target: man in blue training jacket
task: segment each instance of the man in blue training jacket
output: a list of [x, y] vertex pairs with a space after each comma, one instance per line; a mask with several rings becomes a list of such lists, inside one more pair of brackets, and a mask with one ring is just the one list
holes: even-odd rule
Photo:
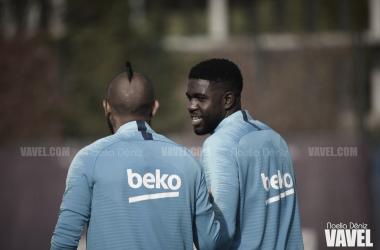
[[[183, 148], [161, 135], [156, 134], [149, 126], [151, 119], [155, 114], [159, 105], [155, 100], [153, 87], [147, 78], [141, 74], [132, 71], [130, 63], [127, 62], [127, 71], [114, 78], [108, 86], [106, 100], [103, 104], [108, 123], [113, 135], [103, 138], [84, 148], [75, 156], [68, 173], [65, 190], [58, 220], [51, 243], [51, 249], [76, 249], [85, 225], [87, 222], [87, 250], [156, 249], [193, 249], [193, 242], [198, 249], [214, 249], [219, 239], [219, 222], [215, 220], [203, 172], [196, 158]], [[172, 156], [167, 151], [180, 153]]]
[[303, 249], [303, 244], [297, 198], [295, 177], [291, 158], [287, 144], [280, 135], [261, 122], [253, 120], [247, 111], [241, 109], [241, 96], [243, 81], [239, 68], [232, 62], [225, 59], [212, 59], [201, 62], [190, 70], [188, 86], [186, 94], [189, 100], [188, 107], [192, 120], [192, 124], [197, 135], [210, 134], [202, 147], [201, 164], [205, 174], [208, 187], [211, 191], [214, 199], [213, 204], [217, 219], [221, 224], [221, 240], [219, 249], [276, 249], [280, 250], [289, 249], [294, 250]]

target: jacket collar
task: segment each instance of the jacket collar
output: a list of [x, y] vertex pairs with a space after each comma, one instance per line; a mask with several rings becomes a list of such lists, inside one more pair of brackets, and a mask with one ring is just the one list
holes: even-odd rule
[[148, 123], [141, 121], [132, 121], [125, 124], [124, 124], [119, 128], [115, 134], [126, 132], [139, 131], [144, 131], [150, 133], [155, 133], [155, 131], [151, 129], [151, 128]]
[[248, 118], [248, 119], [252, 119], [247, 110], [239, 110], [235, 112], [222, 120], [212, 133], [210, 133], [211, 135], [213, 134], [224, 127], [229, 123], [233, 121], [242, 120], [243, 122], [244, 118], [243, 112], [245, 112]]

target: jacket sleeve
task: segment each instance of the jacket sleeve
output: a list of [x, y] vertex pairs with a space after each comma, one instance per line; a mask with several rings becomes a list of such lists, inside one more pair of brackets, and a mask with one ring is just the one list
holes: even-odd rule
[[83, 232], [84, 226], [88, 221], [90, 217], [92, 194], [92, 173], [93, 166], [92, 157], [88, 156], [85, 149], [82, 149], [75, 157], [70, 166], [66, 182], [66, 189], [63, 196], [63, 200], [60, 209], [58, 221], [51, 241], [51, 250], [62, 249], [77, 249], [82, 232]]
[[209, 249], [216, 249], [220, 239], [220, 226], [219, 222], [215, 219], [215, 215], [211, 204], [209, 200], [209, 194], [207, 190], [206, 180], [200, 166], [199, 165], [200, 174], [197, 183], [196, 197], [195, 208], [195, 214], [193, 230], [194, 242], [195, 245], [198, 250]]
[[239, 202], [239, 179], [236, 160], [233, 156], [232, 147], [223, 142], [215, 140], [206, 140], [202, 150], [201, 164], [205, 174], [208, 187], [211, 191], [214, 199], [213, 204], [213, 208], [215, 212], [216, 219], [220, 222], [221, 229], [220, 233], [221, 237], [218, 249], [229, 249], [235, 235], [236, 223], [236, 219]]

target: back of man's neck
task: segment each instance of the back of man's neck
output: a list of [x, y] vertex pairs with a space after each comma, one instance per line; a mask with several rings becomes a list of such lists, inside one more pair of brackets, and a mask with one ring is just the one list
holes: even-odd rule
[[131, 118], [130, 117], [126, 118], [122, 118], [116, 119], [116, 123], [114, 128], [115, 134], [119, 128], [125, 124], [126, 124], [133, 121], [142, 121], [147, 123], [150, 124], [150, 119], [139, 117], [135, 117]]

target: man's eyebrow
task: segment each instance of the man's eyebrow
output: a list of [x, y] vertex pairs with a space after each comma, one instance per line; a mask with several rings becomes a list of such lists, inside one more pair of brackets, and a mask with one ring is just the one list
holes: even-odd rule
[[[200, 93], [196, 93], [191, 96], [198, 98], [196, 97], [209, 97], [207, 95]], [[190, 97], [191, 95], [190, 94], [186, 92], [186, 96]]]
[[209, 97], [205, 94], [199, 93], [194, 94], [195, 97]]

